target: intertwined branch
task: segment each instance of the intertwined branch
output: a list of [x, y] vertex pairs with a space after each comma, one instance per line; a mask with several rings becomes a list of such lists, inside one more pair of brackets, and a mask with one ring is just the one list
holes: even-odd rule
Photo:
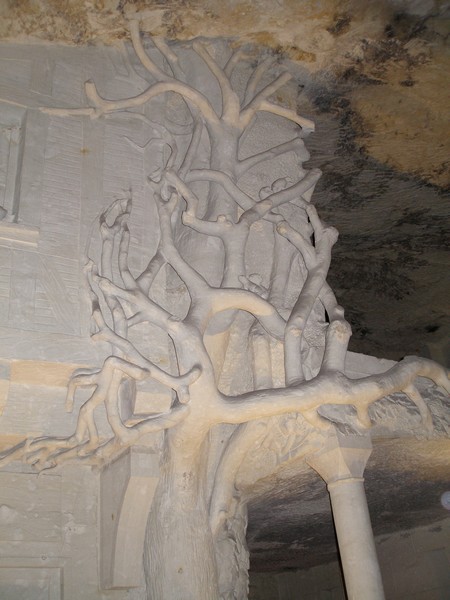
[[[222, 67], [204, 45], [195, 41], [192, 48], [221, 90], [220, 108], [205, 94], [187, 83], [177, 54], [159, 39], [154, 42], [166, 65], [160, 68], [143, 47], [137, 20], [131, 23], [132, 42], [137, 55], [154, 82], [141, 94], [120, 100], [103, 99], [92, 81], [85, 83], [89, 107], [46, 111], [58, 116], [85, 115], [95, 118], [123, 111], [140, 118], [139, 108], [161, 94], [175, 93], [182, 97], [192, 114], [192, 135], [184, 154], [177, 151], [176, 143], [162, 133], [155, 143], [170, 149], [162, 164], [149, 178], [149, 195], [158, 208], [160, 239], [157, 251], [141, 274], [133, 274], [129, 266], [129, 222], [131, 198], [114, 202], [99, 216], [100, 256], [89, 260], [85, 272], [92, 308], [92, 340], [110, 343], [112, 351], [100, 368], [75, 372], [68, 387], [67, 408], [72, 410], [77, 389], [90, 388], [92, 393], [79, 412], [75, 433], [66, 439], [46, 438], [24, 441], [0, 458], [0, 464], [21, 458], [41, 469], [75, 459], [105, 460], [150, 432], [180, 427], [184, 438], [203, 436], [217, 423], [230, 423], [244, 425], [233, 435], [216, 473], [235, 473], [246, 451], [265, 425], [247, 423], [290, 412], [302, 413], [313, 427], [325, 425], [317, 410], [322, 404], [352, 404], [363, 427], [370, 427], [368, 408], [376, 399], [401, 390], [416, 404], [428, 425], [432, 424], [430, 414], [413, 382], [417, 376], [427, 377], [449, 392], [450, 386], [446, 370], [428, 360], [408, 357], [385, 374], [350, 381], [342, 372], [351, 330], [326, 280], [337, 230], [322, 223], [310, 201], [321, 171], [303, 169], [302, 163], [310, 158], [302, 138], [314, 128], [313, 123], [269, 99], [292, 77], [284, 71], [267, 82], [272, 64], [264, 60], [256, 68], [241, 95], [233, 88], [231, 77], [244, 55], [237, 50]], [[228, 332], [239, 312], [246, 312], [255, 361], [254, 389], [235, 396], [225, 395], [219, 388], [220, 373], [228, 341], [211, 331]], [[130, 424], [124, 421], [120, 411], [123, 398], [135, 395], [136, 383], [151, 378], [176, 392], [170, 411]], [[241, 137], [254, 125], [258, 113], [270, 113], [296, 124], [301, 129], [292, 139], [245, 158], [240, 158]], [[202, 273], [178, 246], [179, 232], [184, 229], [199, 237], [215, 237], [223, 254], [223, 269], [220, 286], [211, 286], [207, 273]], [[164, 371], [145, 356], [129, 339], [129, 330], [147, 321], [165, 332], [172, 342], [177, 361], [172, 373]], [[240, 177], [257, 164], [289, 153], [295, 157], [299, 168], [296, 183], [280, 177], [254, 197], [240, 189]], [[185, 285], [191, 301], [186, 314], [173, 314], [152, 300], [149, 293], [159, 272], [171, 266]], [[246, 257], [249, 237], [262, 223], [272, 231], [274, 246], [271, 281], [265, 287], [253, 273]], [[308, 329], [318, 309], [325, 316], [326, 332], [323, 343], [323, 357], [313, 376], [305, 351]], [[285, 386], [275, 388], [271, 379], [270, 338], [282, 342], [284, 348]], [[219, 476], [211, 511], [214, 530], [229, 496], [233, 477], [221, 482]], [[286, 306], [286, 291], [296, 263], [301, 263], [305, 279], [298, 283], [299, 295], [292, 306]], [[112, 432], [111, 439], [100, 439], [94, 411], [103, 404]], [[209, 168], [199, 168], [198, 154], [204, 127], [209, 138]], [[195, 182], [208, 182], [206, 202], [195, 193]], [[299, 216], [288, 222], [286, 206]], [[214, 358], [218, 344], [223, 346], [222, 359]], [[264, 364], [265, 376], [261, 378], [257, 363]], [[214, 255], [211, 260], [217, 270], [219, 262]]]

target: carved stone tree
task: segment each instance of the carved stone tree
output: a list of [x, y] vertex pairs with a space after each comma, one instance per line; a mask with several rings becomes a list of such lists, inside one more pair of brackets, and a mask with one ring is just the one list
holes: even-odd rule
[[[104, 117], [119, 111], [146, 120], [139, 110], [157, 97], [178, 94], [193, 117], [188, 143], [182, 144], [164, 128], [148, 147], [148, 201], [158, 207], [160, 240], [157, 251], [141, 274], [129, 270], [129, 219], [133, 198], [116, 201], [100, 215], [101, 256], [91, 256], [85, 270], [92, 303], [92, 339], [110, 342], [113, 351], [100, 368], [75, 372], [68, 388], [69, 409], [78, 387], [92, 388], [92, 395], [80, 409], [75, 433], [71, 437], [28, 440], [4, 455], [2, 462], [23, 458], [40, 470], [78, 459], [105, 463], [149, 433], [163, 430], [160, 477], [148, 520], [144, 560], [148, 598], [205, 600], [246, 597], [248, 561], [245, 545], [246, 510], [244, 498], [235, 485], [235, 477], [249, 450], [270, 435], [278, 438], [280, 450], [288, 444], [288, 437], [301, 430], [307, 435], [333, 425], [317, 411], [324, 405], [353, 405], [361, 429], [370, 428], [369, 406], [386, 395], [402, 391], [417, 405], [423, 418], [431, 422], [428, 410], [413, 382], [417, 376], [427, 377], [449, 392], [450, 386], [446, 370], [427, 359], [408, 357], [383, 374], [350, 381], [343, 372], [351, 329], [326, 280], [337, 230], [322, 223], [310, 199], [321, 171], [304, 169], [302, 163], [310, 158], [302, 139], [315, 128], [312, 122], [270, 99], [292, 78], [274, 58], [256, 62], [249, 78], [245, 52], [235, 50], [224, 65], [200, 42], [192, 42], [192, 51], [203, 61], [204, 72], [211, 81], [202, 90], [192, 87], [186, 78], [176, 49], [155, 38], [159, 58], [144, 49], [137, 20], [130, 23], [133, 48], [153, 82], [138, 96], [117, 100], [103, 99], [93, 82], [86, 82], [87, 108], [52, 110], [53, 114]], [[129, 424], [121, 413], [122, 402], [132, 400], [138, 382], [151, 378], [175, 391], [170, 411]], [[246, 135], [269, 114], [292, 123], [296, 129], [290, 140], [250, 155], [242, 153]], [[148, 322], [166, 333], [174, 367], [168, 373], [152, 362], [128, 333]], [[290, 181], [282, 172], [261, 189], [246, 190], [240, 182], [260, 163], [279, 165], [279, 157], [295, 157], [298, 180]], [[176, 308], [152, 299], [152, 284], [165, 271], [167, 278], [179, 278], [185, 286], [186, 300]], [[223, 382], [224, 369], [246, 369], [253, 377], [243, 377], [241, 389], [228, 390]], [[113, 438], [105, 441], [98, 433], [94, 410], [104, 403]], [[249, 244], [263, 247], [269, 276], [256, 276]], [[232, 352], [238, 353], [239, 361], [229, 360]], [[297, 457], [307, 445], [297, 444]], [[281, 366], [272, 358], [282, 356]]]

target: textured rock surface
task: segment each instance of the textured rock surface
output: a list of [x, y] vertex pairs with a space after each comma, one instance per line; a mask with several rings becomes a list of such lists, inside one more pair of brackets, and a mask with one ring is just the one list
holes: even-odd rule
[[[275, 487], [273, 481], [260, 483], [258, 494], [263, 494], [249, 504], [248, 542], [251, 553], [251, 569], [255, 571], [279, 571], [297, 568], [307, 568], [337, 560], [336, 541], [328, 495], [325, 484], [312, 470], [307, 471], [296, 465], [291, 473], [287, 470], [277, 478]], [[448, 438], [429, 442], [410, 440], [386, 440], [375, 443], [373, 453], [368, 463], [365, 475], [365, 484], [370, 514], [375, 535], [388, 535], [394, 532], [429, 524], [446, 518], [447, 513], [440, 504], [440, 495], [448, 489], [448, 479], [450, 447]], [[264, 492], [264, 485], [271, 490]]]

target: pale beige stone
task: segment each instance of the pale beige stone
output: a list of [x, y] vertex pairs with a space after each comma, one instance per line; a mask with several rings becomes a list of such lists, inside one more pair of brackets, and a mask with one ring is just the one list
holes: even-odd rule
[[8, 399], [9, 385], [9, 381], [4, 379], [0, 379], [0, 417], [6, 405]]
[[40, 385], [47, 386], [66, 387], [75, 369], [81, 367], [81, 365], [41, 361], [25, 360], [27, 361], [13, 360], [11, 363], [11, 382], [17, 384]]

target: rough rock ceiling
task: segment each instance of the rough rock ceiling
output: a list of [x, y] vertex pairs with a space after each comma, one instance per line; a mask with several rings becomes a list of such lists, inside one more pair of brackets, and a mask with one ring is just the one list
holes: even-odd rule
[[[294, 105], [316, 120], [316, 133], [308, 139], [312, 166], [319, 166], [325, 172], [314, 196], [322, 217], [341, 231], [330, 273], [330, 281], [346, 311], [354, 329], [351, 350], [396, 359], [411, 353], [430, 355], [443, 362], [450, 363], [449, 199], [449, 120], [447, 90], [450, 61], [447, 42], [450, 22], [449, 3], [429, 0], [324, 0], [316, 2], [301, 0], [206, 1], [80, 0], [1, 0], [0, 5], [0, 38], [7, 39], [75, 44], [111, 44], [127, 38], [126, 17], [137, 11], [145, 11], [144, 31], [182, 40], [200, 36], [228, 37], [236, 44], [253, 42], [297, 63], [302, 89], [288, 88], [280, 100]], [[335, 540], [324, 483], [309, 471], [297, 472], [250, 504], [249, 544], [252, 550], [252, 565], [256, 570], [299, 568], [335, 559]], [[367, 469], [368, 498], [376, 533], [382, 534], [408, 527], [431, 523], [444, 517], [436, 499], [447, 486], [449, 463], [436, 458], [450, 455], [447, 442], [402, 441], [378, 443]]]
[[450, 22], [449, 2], [426, 0], [324, 0], [317, 2], [302, 0], [171, 0], [3, 0], [0, 4], [0, 38], [73, 44], [112, 44], [127, 38], [127, 19], [138, 11], [144, 15], [143, 31], [182, 40], [200, 36], [222, 36], [231, 38], [235, 44], [254, 42], [298, 63], [304, 94], [294, 94], [281, 100], [303, 104], [300, 109], [314, 117], [318, 130], [308, 141], [312, 157], [311, 163], [325, 171], [315, 197], [323, 218], [340, 229], [340, 241], [335, 247], [330, 280], [353, 326], [352, 350], [397, 360], [406, 354], [430, 355], [443, 362], [450, 362], [449, 212], [449, 205], [445, 190], [449, 188], [450, 123], [446, 90], [450, 61], [447, 42]]
[[[290, 472], [278, 474], [276, 485], [261, 482], [258, 499], [249, 503], [249, 525], [247, 535], [251, 556], [251, 569], [258, 572], [308, 568], [338, 560], [335, 532], [332, 520], [329, 498], [324, 482], [314, 472], [303, 465], [290, 466]], [[441, 494], [448, 489], [448, 474], [450, 466], [450, 442], [447, 438], [428, 442], [413, 440], [386, 440], [375, 443], [373, 452], [366, 468], [365, 487], [373, 529], [376, 536], [388, 536], [394, 532], [425, 526], [433, 527], [433, 524], [446, 518], [446, 512], [440, 503]], [[434, 459], [434, 467], [429, 465]]]

